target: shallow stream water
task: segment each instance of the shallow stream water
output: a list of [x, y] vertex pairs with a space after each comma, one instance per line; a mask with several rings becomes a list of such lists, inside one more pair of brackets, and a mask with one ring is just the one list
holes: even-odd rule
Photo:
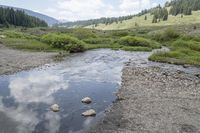
[[[11, 75], [4, 75], [0, 76], [0, 133], [67, 133], [80, 132], [90, 127], [99, 119], [103, 116], [104, 112], [112, 103], [116, 99], [115, 94], [120, 86], [122, 70], [124, 63], [130, 60], [139, 66], [156, 65], [174, 69], [174, 67], [178, 69], [184, 70], [184, 68], [172, 65], [148, 62], [148, 58], [151, 53], [145, 52], [135, 52], [115, 51], [107, 49], [102, 49], [98, 50], [93, 50], [78, 54], [74, 54], [66, 58], [63, 62], [55, 64], [51, 64], [28, 71], [24, 71]], [[94, 109], [97, 113], [97, 117], [90, 117], [86, 118], [80, 115], [81, 113], [89, 109]], [[90, 105], [81, 104], [81, 99], [88, 96], [91, 97], [93, 101]], [[55, 113], [50, 110], [51, 104], [58, 104], [61, 108], [60, 112]], [[191, 69], [185, 69], [190, 72], [198, 70], [191, 67]]]

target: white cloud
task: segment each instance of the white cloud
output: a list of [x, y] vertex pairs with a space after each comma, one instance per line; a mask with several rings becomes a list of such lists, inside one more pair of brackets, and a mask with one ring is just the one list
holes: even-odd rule
[[58, 19], [64, 19], [72, 21], [75, 20], [82, 20], [95, 18], [106, 17], [111, 17], [134, 14], [140, 12], [141, 10], [150, 8], [158, 4], [153, 1], [154, 0], [118, 0], [117, 2], [113, 2], [113, 0], [108, 2], [105, 2], [105, 0], [51, 0], [54, 1], [54, 7], [51, 7], [43, 10], [46, 14], [50, 14], [53, 16]]

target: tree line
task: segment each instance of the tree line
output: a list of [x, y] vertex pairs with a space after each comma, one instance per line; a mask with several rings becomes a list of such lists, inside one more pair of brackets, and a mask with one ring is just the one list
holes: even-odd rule
[[48, 26], [46, 22], [35, 17], [27, 15], [24, 11], [20, 10], [15, 10], [12, 8], [8, 8], [0, 7], [0, 26], [3, 27], [8, 27], [12, 25], [13, 26], [31, 27], [46, 27]]
[[153, 15], [153, 18], [152, 23], [156, 23], [162, 21], [160, 20], [164, 21], [167, 21], [168, 20], [168, 16], [169, 14], [167, 8], [163, 7], [163, 9], [159, 4], [159, 6], [152, 9], [151, 10], [151, 15]]
[[109, 18], [103, 17], [99, 19], [95, 19], [85, 20], [72, 22], [68, 22], [54, 25], [55, 26], [63, 26], [67, 27], [80, 26], [86, 26], [90, 25], [99, 26], [97, 25], [101, 23], [102, 24], [108, 25], [114, 23], [122, 23], [122, 21], [127, 20], [133, 18], [133, 15], [127, 15], [129, 16], [114, 17]]
[[173, 7], [170, 10], [170, 14], [174, 15], [175, 16], [179, 14], [190, 15], [192, 15], [192, 11], [195, 11], [200, 10], [200, 0], [174, 0], [170, 2], [168, 2], [164, 5], [170, 7]]

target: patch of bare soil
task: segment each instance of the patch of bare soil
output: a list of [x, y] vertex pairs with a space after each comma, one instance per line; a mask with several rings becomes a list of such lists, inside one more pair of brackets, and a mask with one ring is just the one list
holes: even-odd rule
[[16, 72], [29, 69], [35, 67], [45, 64], [50, 63], [54, 60], [53, 59], [52, 57], [56, 55], [56, 53], [52, 53], [38, 52], [34, 52], [20, 51], [12, 49], [10, 49], [0, 44], [0, 75], [5, 74], [15, 73]]
[[199, 133], [200, 131], [200, 79], [192, 75], [179, 71], [172, 71], [164, 68], [154, 67], [142, 67], [128, 66], [123, 69], [122, 86], [118, 94], [118, 99], [113, 105], [111, 109], [103, 120], [90, 130], [91, 133]]

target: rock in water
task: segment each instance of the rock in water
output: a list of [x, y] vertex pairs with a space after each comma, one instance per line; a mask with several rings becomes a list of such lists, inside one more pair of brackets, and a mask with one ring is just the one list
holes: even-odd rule
[[92, 116], [95, 116], [96, 114], [95, 110], [91, 109], [89, 110], [88, 110], [81, 114], [86, 117]]
[[50, 107], [53, 112], [59, 112], [60, 110], [60, 108], [58, 104], [55, 104]]
[[92, 99], [88, 97], [86, 97], [80, 101], [82, 101], [82, 103], [90, 104], [92, 101]]
[[194, 77], [195, 76], [200, 78], [200, 73], [194, 73]]

